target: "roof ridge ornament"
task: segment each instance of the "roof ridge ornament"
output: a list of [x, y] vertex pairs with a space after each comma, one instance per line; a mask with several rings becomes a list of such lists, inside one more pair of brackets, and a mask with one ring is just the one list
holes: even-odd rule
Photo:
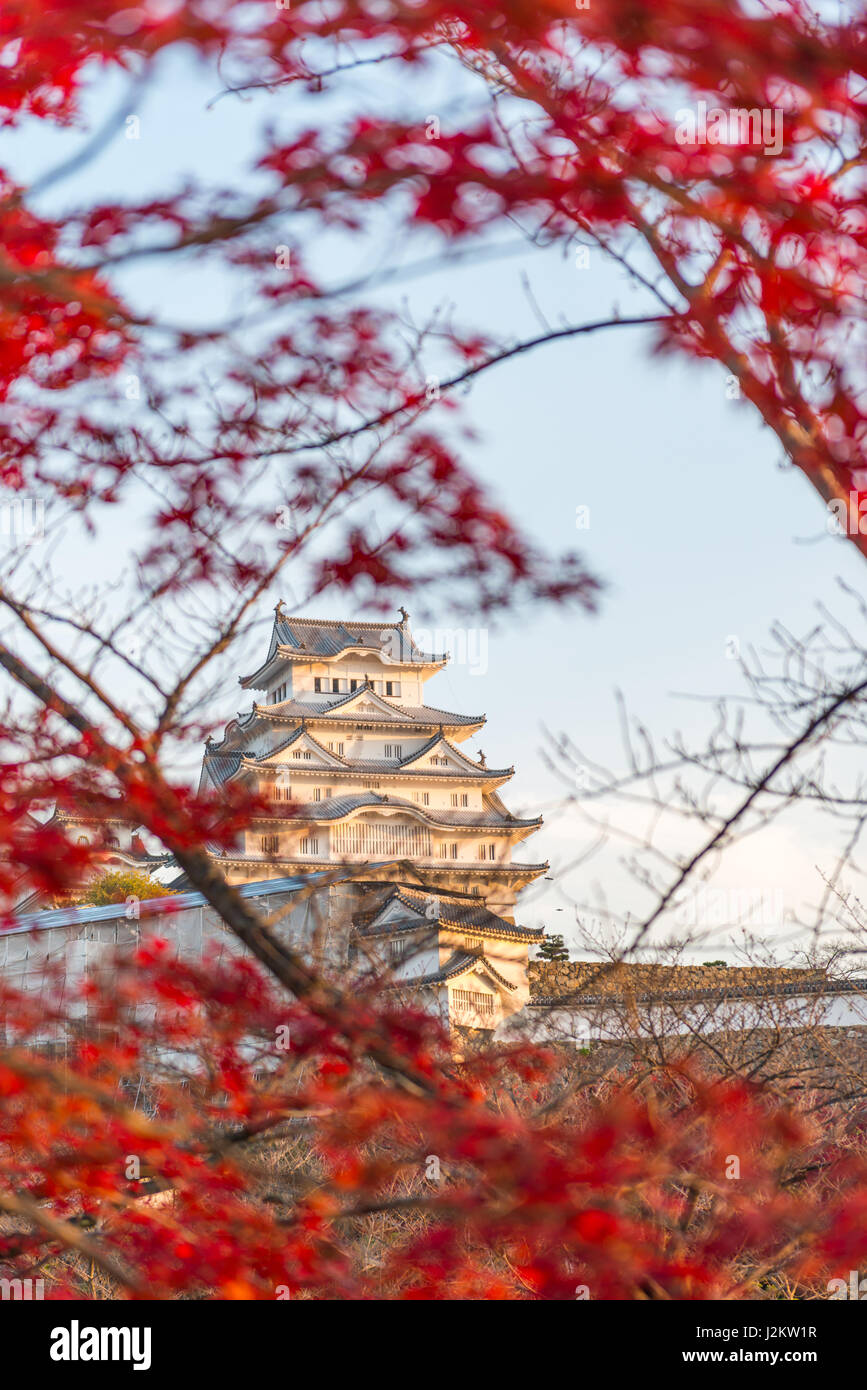
[[408, 625], [410, 616], [405, 607], [401, 606], [397, 609], [403, 617], [399, 625], [402, 629], [406, 629]]
[[486, 768], [486, 758], [483, 750], [479, 749], [478, 754], [478, 763], [481, 768]]
[[284, 618], [284, 602], [281, 598], [275, 606], [274, 610], [275, 616], [275, 621], [282, 621]]

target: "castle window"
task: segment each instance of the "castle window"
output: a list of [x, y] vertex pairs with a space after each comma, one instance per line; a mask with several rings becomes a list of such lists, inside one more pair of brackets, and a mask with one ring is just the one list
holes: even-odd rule
[[260, 842], [261, 852], [266, 854], [278, 852], [279, 847], [279, 836], [275, 835], [261, 836]]
[[462, 807], [468, 807], [468, 793], [461, 793], [461, 801], [460, 803]]
[[480, 859], [493, 861], [495, 858], [495, 846], [493, 843], [480, 845], [478, 853]]
[[373, 680], [373, 686], [374, 692], [381, 696], [383, 693], [383, 682], [380, 680]]
[[[341, 757], [344, 753], [344, 743], [339, 741], [336, 745], [336, 752]], [[335, 752], [335, 742], [328, 742], [327, 746], [330, 752]]]
[[391, 939], [388, 943], [390, 959], [393, 965], [399, 962], [406, 956], [406, 942], [399, 939]]
[[306, 855], [317, 855], [319, 852], [319, 843], [318, 838], [306, 836], [301, 839], [300, 846], [300, 853]]
[[430, 832], [422, 826], [391, 822], [387, 823], [355, 822], [350, 824], [339, 823], [331, 830], [331, 850], [336, 855], [347, 854], [382, 855], [406, 857], [431, 857], [432, 852]]
[[459, 846], [457, 842], [453, 842], [450, 846], [451, 858], [456, 860], [459, 856]]
[[387, 681], [385, 693], [387, 697], [401, 697], [401, 683], [398, 681]]
[[451, 804], [454, 808], [458, 806], [458, 793], [452, 793], [450, 799]]
[[402, 756], [402, 744], [384, 744], [384, 756], [387, 758], [393, 758], [400, 759]]
[[274, 785], [273, 792], [274, 799], [278, 801], [283, 800], [287, 801], [291, 800], [291, 787], [287, 784], [278, 782]]
[[474, 1012], [483, 1015], [494, 1015], [494, 996], [482, 992], [456, 988], [452, 992], [452, 998], [455, 1008], [462, 1011]]
[[380, 786], [381, 785], [379, 781], [364, 781], [363, 786], [365, 789], [372, 790], [379, 790]]
[[422, 804], [426, 805], [430, 805], [430, 793], [424, 792], [422, 795]]
[[323, 678], [317, 676], [314, 680], [314, 691], [317, 693], [323, 693]]

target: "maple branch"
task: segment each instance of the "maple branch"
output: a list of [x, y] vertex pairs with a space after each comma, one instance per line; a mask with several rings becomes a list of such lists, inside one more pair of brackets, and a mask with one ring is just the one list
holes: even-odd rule
[[[544, 345], [577, 337], [586, 336], [609, 328], [645, 326], [671, 321], [676, 316], [668, 313], [632, 317], [612, 317], [587, 323], [549, 331], [503, 350], [439, 383], [440, 392], [451, 390], [471, 380], [492, 368]], [[337, 431], [314, 441], [298, 445], [285, 445], [280, 448], [260, 452], [255, 456], [262, 457], [275, 453], [292, 455], [322, 448], [357, 437], [392, 420], [416, 407], [419, 402], [411, 401], [386, 411], [356, 426]]]

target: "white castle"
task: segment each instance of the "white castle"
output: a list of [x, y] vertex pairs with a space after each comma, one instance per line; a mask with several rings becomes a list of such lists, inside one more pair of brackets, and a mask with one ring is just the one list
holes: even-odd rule
[[228, 881], [242, 883], [306, 875], [338, 866], [349, 867], [365, 887], [366, 908], [356, 916], [356, 949], [371, 950], [376, 939], [398, 977], [437, 994], [439, 1010], [452, 1019], [490, 1028], [527, 1002], [527, 952], [543, 933], [515, 925], [516, 900], [521, 888], [547, 872], [548, 864], [515, 862], [514, 849], [541, 826], [541, 817], [521, 818], [508, 811], [499, 794], [515, 768], [489, 768], [481, 751], [474, 759], [458, 746], [484, 727], [485, 716], [457, 714], [425, 703], [425, 683], [448, 664], [449, 654], [421, 651], [414, 642], [405, 608], [398, 623], [309, 619], [287, 615], [279, 603], [264, 663], [239, 683], [264, 697], [227, 726], [221, 742], [209, 741], [203, 760], [201, 789], [223, 789], [238, 782], [270, 802], [270, 814], [252, 822], [235, 850], [219, 858]]

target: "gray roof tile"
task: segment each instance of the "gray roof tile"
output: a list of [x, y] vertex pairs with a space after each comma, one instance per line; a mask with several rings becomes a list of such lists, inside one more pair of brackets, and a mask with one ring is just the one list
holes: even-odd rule
[[500, 985], [513, 992], [517, 987], [514, 983], [506, 979], [481, 953], [475, 952], [457, 951], [439, 970], [406, 983], [421, 985], [442, 983], [466, 973], [480, 963], [485, 971]]
[[[125, 918], [128, 909], [125, 903], [99, 906], [65, 907], [21, 915], [12, 914], [4, 920], [12, 924], [2, 928], [2, 935]], [[319, 881], [325, 883], [339, 875], [339, 865], [333, 871], [325, 870], [313, 873], [232, 885], [242, 897], [259, 897], [288, 892], [295, 892]], [[139, 901], [138, 907], [141, 917], [168, 915], [191, 908], [208, 905], [204, 895], [194, 890]]]
[[341, 721], [356, 720], [367, 722], [379, 722], [451, 726], [456, 727], [484, 723], [485, 715], [465, 715], [429, 706], [399, 705], [387, 697], [377, 695], [376, 699], [390, 707], [393, 718], [382, 709], [373, 714], [359, 714], [349, 711], [341, 712], [341, 707], [357, 697], [364, 690], [363, 685], [355, 691], [321, 699], [309, 700], [288, 699], [276, 705], [256, 704], [255, 713], [273, 720], [285, 718], [328, 719], [338, 717]]
[[[478, 900], [433, 890], [426, 892], [401, 885], [393, 889], [377, 907], [356, 918], [357, 929], [361, 935], [387, 934], [395, 930], [418, 930], [420, 918], [424, 918], [424, 924], [475, 931], [520, 939], [541, 940], [545, 930], [516, 926], [494, 913]], [[386, 908], [396, 901], [408, 908], [413, 915], [403, 919], [393, 919], [379, 927], [374, 924]], [[431, 919], [429, 915], [432, 902], [436, 902], [436, 916]]]
[[494, 810], [479, 812], [433, 808], [408, 799], [369, 790], [365, 790], [301, 804], [288, 819], [306, 819], [322, 821], [336, 820], [361, 807], [376, 807], [384, 805], [410, 810], [437, 824], [465, 828], [493, 828], [512, 829], [541, 824], [541, 818], [526, 820], [504, 817]]
[[282, 614], [274, 620], [267, 656], [262, 666], [250, 675], [239, 679], [242, 685], [255, 681], [281, 647], [289, 650], [291, 655], [327, 660], [338, 656], [347, 649], [362, 646], [374, 651], [386, 651], [393, 662], [442, 663], [448, 658], [446, 654], [424, 653], [415, 645], [408, 627], [385, 620], [355, 621], [308, 619]]

